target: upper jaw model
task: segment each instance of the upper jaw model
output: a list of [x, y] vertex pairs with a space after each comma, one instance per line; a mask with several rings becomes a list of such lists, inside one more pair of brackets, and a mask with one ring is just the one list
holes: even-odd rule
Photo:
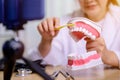
[[93, 40], [94, 40], [99, 37], [100, 37], [101, 29], [101, 27], [94, 22], [86, 18], [80, 17], [76, 17], [78, 18], [73, 18], [67, 23], [70, 24], [74, 24], [74, 26], [68, 28], [70, 28], [70, 34], [75, 41], [78, 41], [84, 37], [87, 37]]

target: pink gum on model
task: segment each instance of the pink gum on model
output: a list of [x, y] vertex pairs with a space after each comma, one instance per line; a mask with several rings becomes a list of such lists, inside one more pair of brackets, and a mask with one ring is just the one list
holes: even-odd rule
[[103, 64], [100, 54], [99, 54], [95, 51], [89, 51], [91, 52], [80, 54], [72, 53], [68, 55], [68, 61], [67, 68], [71, 70], [76, 70], [90, 68], [98, 65]]
[[70, 34], [75, 41], [78, 41], [84, 37], [87, 37], [93, 40], [94, 40], [99, 37], [100, 37], [101, 29], [101, 27], [96, 23], [86, 18], [80, 17], [76, 17], [78, 18], [72, 18], [68, 23], [68, 24], [71, 23], [75, 25], [71, 27], [69, 27], [70, 29]]

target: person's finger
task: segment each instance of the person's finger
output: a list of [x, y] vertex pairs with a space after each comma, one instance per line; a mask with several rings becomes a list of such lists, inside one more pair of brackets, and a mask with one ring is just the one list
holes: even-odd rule
[[96, 52], [101, 54], [103, 51], [103, 49], [102, 48], [93, 47], [95, 48], [91, 48], [87, 49], [87, 52], [92, 51], [98, 51]]
[[44, 32], [43, 28], [41, 23], [40, 23], [37, 28], [40, 33]]
[[47, 21], [49, 28], [48, 26], [49, 31], [52, 31], [54, 27], [53, 28], [54, 25], [53, 18], [48, 18]]
[[90, 45], [86, 45], [86, 49], [88, 49], [86, 50], [94, 48], [96, 46]]
[[91, 49], [87, 49], [87, 52], [94, 51], [98, 51], [94, 48], [89, 48]]
[[53, 20], [54, 22], [53, 18], [48, 18], [47, 20], [49, 28], [48, 26], [48, 29], [49, 31], [52, 36], [56, 35], [55, 34], [54, 29], [54, 24]]
[[101, 47], [101, 44], [97, 42], [87, 42], [86, 47], [86, 49], [98, 48]]
[[44, 22], [41, 22], [43, 30], [46, 32], [50, 31], [48, 29], [48, 24], [46, 20], [42, 21]]
[[88, 37], [85, 37], [84, 40], [88, 42], [92, 42], [93, 40]]
[[60, 26], [60, 22], [59, 18], [55, 17], [52, 19], [54, 19], [54, 23], [55, 27], [56, 28]]

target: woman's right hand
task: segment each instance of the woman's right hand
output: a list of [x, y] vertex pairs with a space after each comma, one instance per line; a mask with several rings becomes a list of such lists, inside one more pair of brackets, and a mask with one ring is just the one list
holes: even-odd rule
[[39, 24], [38, 29], [38, 30], [42, 37], [42, 40], [47, 41], [52, 41], [52, 40], [57, 34], [59, 32], [53, 29], [57, 27], [60, 25], [60, 21], [59, 18], [53, 17], [55, 18], [48, 18], [44, 20]]

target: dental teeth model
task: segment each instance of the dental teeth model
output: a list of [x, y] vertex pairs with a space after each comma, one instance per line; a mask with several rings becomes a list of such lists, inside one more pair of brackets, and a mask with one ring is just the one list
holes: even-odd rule
[[79, 54], [73, 54], [75, 53], [68, 55], [68, 61], [67, 68], [71, 70], [77, 70], [90, 68], [98, 65], [103, 64], [101, 58], [99, 54], [98, 55], [96, 51], [92, 51], [81, 55]]
[[[74, 26], [69, 27], [70, 29], [70, 34], [75, 41], [78, 41], [82, 39], [83, 38], [87, 37], [93, 40], [94, 40], [99, 37], [100, 37], [101, 29], [99, 25], [98, 25], [94, 22], [88, 19], [80, 17], [76, 18], [74, 18], [67, 23], [70, 24], [74, 24]], [[97, 65], [102, 64], [102, 61], [100, 55], [96, 53], [98, 52], [95, 51], [91, 51], [91, 52], [80, 54], [75, 54], [75, 53], [68, 55], [68, 63], [67, 65], [68, 69], [75, 70], [89, 68], [93, 67]]]
[[81, 39], [85, 37], [87, 37], [93, 40], [94, 40], [98, 37], [100, 37], [101, 29], [101, 27], [94, 22], [86, 18], [80, 17], [75, 18], [71, 19], [68, 23], [69, 24], [70, 23], [75, 25], [71, 27], [70, 28], [70, 34], [75, 41], [79, 41]]

